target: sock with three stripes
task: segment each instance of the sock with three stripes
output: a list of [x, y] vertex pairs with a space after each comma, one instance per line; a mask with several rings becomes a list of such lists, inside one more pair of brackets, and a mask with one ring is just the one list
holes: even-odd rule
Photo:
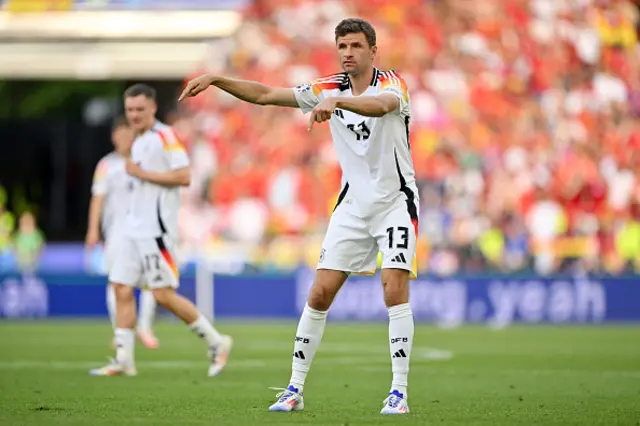
[[407, 393], [409, 365], [414, 333], [414, 324], [411, 307], [408, 303], [397, 305], [389, 308], [389, 336], [393, 378], [392, 380], [391, 391], [396, 390], [402, 393], [406, 399]]
[[327, 311], [318, 311], [306, 305], [303, 311], [297, 330], [294, 345], [294, 349], [292, 367], [292, 373], [290, 383], [301, 393], [314, 356], [322, 338], [326, 322]]

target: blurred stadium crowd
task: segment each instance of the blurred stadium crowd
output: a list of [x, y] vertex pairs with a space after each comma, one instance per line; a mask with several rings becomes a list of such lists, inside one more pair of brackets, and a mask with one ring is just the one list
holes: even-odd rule
[[[412, 97], [411, 146], [421, 195], [419, 270], [440, 274], [481, 271], [553, 273], [583, 271], [616, 274], [640, 268], [640, 51], [638, 40], [638, 6], [627, 0], [371, 0], [362, 1], [258, 0], [245, 10], [245, 22], [233, 38], [212, 43], [210, 55], [195, 75], [206, 71], [290, 87], [339, 71], [333, 36], [334, 26], [344, 17], [357, 16], [372, 21], [378, 32], [379, 68], [394, 69], [407, 81]], [[186, 104], [171, 120], [189, 148], [194, 164], [194, 183], [184, 194], [181, 224], [185, 247], [204, 245], [209, 253], [221, 256], [243, 256], [260, 269], [293, 268], [302, 262], [315, 266], [325, 226], [340, 188], [340, 172], [327, 126], [317, 126], [311, 134], [306, 132], [307, 117], [296, 110], [248, 105], [217, 90], [210, 90]]]

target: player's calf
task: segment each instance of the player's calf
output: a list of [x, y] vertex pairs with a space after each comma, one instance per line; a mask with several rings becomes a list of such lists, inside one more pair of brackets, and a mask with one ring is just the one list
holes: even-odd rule
[[304, 385], [316, 352], [321, 342], [325, 327], [328, 311], [337, 293], [347, 279], [347, 274], [341, 271], [325, 269], [321, 269], [317, 271], [315, 280], [308, 297], [308, 301], [302, 313], [295, 336], [292, 363], [292, 371], [289, 386], [277, 395], [278, 400], [268, 409], [272, 411], [298, 411], [304, 409], [303, 397], [302, 397]]
[[389, 344], [393, 375], [390, 393], [382, 412], [388, 414], [396, 414], [407, 412], [406, 400], [408, 381], [409, 366], [414, 334], [414, 324], [411, 307], [408, 302], [409, 271], [397, 269], [383, 269], [382, 276], [385, 302], [388, 308], [389, 318]]
[[116, 327], [114, 331], [116, 350], [116, 361], [124, 366], [133, 365], [134, 361], [135, 339], [136, 307], [134, 292], [132, 287], [117, 283], [113, 283], [116, 297]]
[[138, 338], [142, 342], [144, 346], [150, 349], [156, 349], [159, 347], [159, 343], [152, 330], [152, 326], [155, 315], [156, 307], [156, 300], [151, 291], [147, 289], [143, 289], [140, 294], [140, 307], [138, 316], [137, 331]]
[[119, 283], [111, 283], [110, 286], [113, 286], [116, 300], [116, 327], [114, 331], [114, 340], [116, 348], [116, 358], [102, 368], [91, 370], [89, 374], [100, 376], [127, 375], [133, 376], [137, 374], [135, 366], [134, 350], [135, 348], [135, 332], [136, 308], [133, 288]]
[[153, 293], [158, 303], [173, 313], [183, 321], [200, 337], [206, 341], [209, 347], [209, 356], [211, 363], [208, 374], [210, 376], [216, 376], [225, 368], [231, 350], [233, 342], [230, 336], [221, 335], [204, 316], [200, 313], [192, 302], [176, 292], [175, 288], [160, 288], [153, 289]]

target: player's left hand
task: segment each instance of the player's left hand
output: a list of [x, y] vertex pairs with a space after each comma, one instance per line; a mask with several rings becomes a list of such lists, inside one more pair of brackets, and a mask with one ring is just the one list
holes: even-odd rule
[[309, 122], [308, 131], [311, 131], [315, 122], [321, 123], [330, 119], [336, 107], [336, 100], [332, 98], [327, 98], [316, 106], [312, 111], [310, 117]]
[[135, 163], [129, 157], [126, 161], [125, 168], [126, 173], [134, 177], [140, 178], [142, 173], [142, 169], [139, 164]]

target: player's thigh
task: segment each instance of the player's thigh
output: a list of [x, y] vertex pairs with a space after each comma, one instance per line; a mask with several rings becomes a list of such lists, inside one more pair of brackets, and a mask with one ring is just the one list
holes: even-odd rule
[[166, 288], [178, 288], [179, 284], [179, 274], [176, 261], [175, 249], [175, 245], [169, 237], [162, 236], [157, 238], [141, 239], [137, 241], [138, 249], [142, 257], [143, 275], [144, 287], [149, 289]]
[[113, 247], [112, 263], [109, 270], [109, 282], [135, 287], [139, 281], [143, 274], [142, 264], [142, 260], [136, 244], [135, 240], [125, 237], [118, 242], [117, 247]]
[[409, 271], [411, 278], [415, 279], [417, 270], [416, 259], [417, 231], [417, 217], [411, 217], [407, 203], [404, 201], [395, 205], [387, 211], [380, 214], [371, 221], [372, 227], [372, 234], [375, 236], [379, 250], [382, 254], [382, 269], [397, 269]]
[[341, 271], [348, 273], [360, 273], [375, 270], [377, 257], [377, 246], [376, 241], [370, 234], [366, 223], [363, 219], [351, 214], [344, 206], [340, 206], [333, 214], [330, 220], [320, 253], [317, 269], [325, 269]]

